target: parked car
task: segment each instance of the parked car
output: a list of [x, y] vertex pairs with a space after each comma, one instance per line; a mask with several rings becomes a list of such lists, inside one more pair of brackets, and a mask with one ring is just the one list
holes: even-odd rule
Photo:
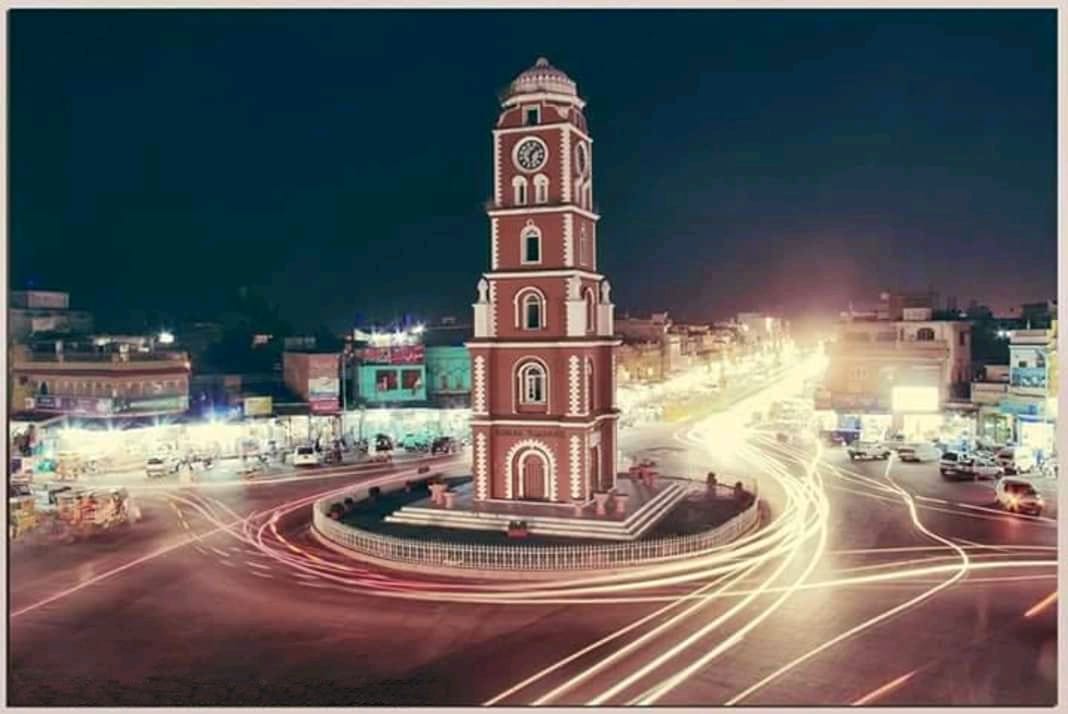
[[292, 458], [292, 462], [294, 466], [317, 466], [321, 464], [321, 457], [312, 446], [303, 446], [295, 448]]
[[920, 444], [916, 445], [902, 445], [896, 448], [897, 454], [900, 461], [916, 463], [938, 461], [942, 455], [941, 451], [931, 444]]
[[180, 467], [180, 463], [178, 459], [167, 457], [152, 457], [147, 459], [145, 468], [147, 476], [150, 478], [162, 477], [173, 473], [177, 473]]
[[393, 441], [389, 435], [379, 433], [375, 436], [374, 445], [375, 452], [392, 451], [394, 447]]
[[1020, 478], [1006, 477], [999, 480], [995, 489], [996, 498], [999, 505], [1009, 511], [1036, 515], [1040, 514], [1044, 506], [1043, 498], [1029, 481]]
[[1037, 461], [1035, 453], [1032, 448], [1023, 446], [1015, 446], [1011, 447], [1006, 447], [998, 451], [996, 457], [997, 462], [1004, 468], [1006, 473], [1013, 474], [1026, 473], [1034, 469]]
[[435, 439], [431, 447], [431, 453], [434, 454], [442, 453], [449, 454], [457, 452], [459, 450], [459, 446], [456, 440], [452, 437], [440, 437]]
[[857, 441], [849, 446], [847, 452], [851, 460], [865, 459], [866, 460], [885, 460], [889, 458], [891, 451], [886, 445], [874, 442], [865, 442]]

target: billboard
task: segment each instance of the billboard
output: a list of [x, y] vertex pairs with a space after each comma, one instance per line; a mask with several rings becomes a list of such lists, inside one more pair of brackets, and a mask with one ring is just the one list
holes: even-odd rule
[[273, 412], [273, 406], [272, 397], [267, 396], [265, 397], [246, 397], [244, 400], [244, 416], [270, 416]]
[[425, 349], [423, 345], [407, 345], [403, 346], [368, 347], [361, 349], [358, 354], [364, 364], [398, 365], [405, 364], [422, 364], [425, 360]]

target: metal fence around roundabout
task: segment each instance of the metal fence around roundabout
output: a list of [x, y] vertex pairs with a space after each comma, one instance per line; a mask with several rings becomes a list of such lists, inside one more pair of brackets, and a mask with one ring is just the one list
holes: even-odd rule
[[337, 496], [315, 502], [313, 510], [313, 526], [322, 537], [334, 544], [371, 558], [437, 568], [496, 571], [579, 571], [626, 568], [683, 557], [727, 545], [755, 526], [760, 518], [760, 501], [755, 497], [747, 508], [715, 528], [696, 534], [619, 543], [564, 546], [523, 546], [460, 544], [438, 541], [409, 539], [372, 533], [334, 520], [328, 514], [329, 505], [338, 501]]

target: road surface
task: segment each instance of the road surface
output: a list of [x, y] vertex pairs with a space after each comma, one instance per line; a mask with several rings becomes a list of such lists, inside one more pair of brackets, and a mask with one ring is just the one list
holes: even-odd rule
[[[763, 403], [795, 388], [788, 375], [765, 391], [699, 423], [641, 427], [623, 435], [624, 450], [655, 458], [665, 472], [756, 482], [770, 506], [769, 522], [745, 556], [697, 558], [674, 569], [592, 589], [568, 582], [529, 593], [495, 583], [470, 583], [466, 590], [406, 574], [370, 570], [320, 547], [306, 532], [313, 497], [358, 482], [404, 478], [413, 465], [348, 467], [254, 484], [227, 482], [137, 491], [145, 519], [125, 533], [87, 544], [11, 549], [9, 703], [15, 705], [459, 705], [496, 704], [831, 705], [874, 703], [889, 705], [1050, 705], [1056, 701], [1056, 515], [1034, 518], [1004, 514], [992, 506], [992, 483], [943, 481], [932, 464], [850, 463], [842, 450], [780, 443], [773, 433], [739, 426]], [[439, 460], [434, 469], [463, 470], [463, 461]]]

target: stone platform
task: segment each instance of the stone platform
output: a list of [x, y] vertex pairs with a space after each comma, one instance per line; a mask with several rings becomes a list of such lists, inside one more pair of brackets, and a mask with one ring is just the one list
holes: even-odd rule
[[494, 531], [506, 531], [510, 522], [517, 520], [524, 521], [530, 535], [591, 538], [620, 541], [636, 540], [670, 512], [688, 493], [689, 482], [661, 477], [652, 485], [626, 475], [619, 475], [614, 493], [625, 498], [620, 500], [614, 496], [605, 504], [605, 511], [602, 515], [594, 501], [580, 506], [540, 502], [475, 500], [473, 483], [466, 483], [454, 489], [448, 506], [444, 498], [438, 503], [431, 496], [406, 506], [386, 517], [387, 523]]

